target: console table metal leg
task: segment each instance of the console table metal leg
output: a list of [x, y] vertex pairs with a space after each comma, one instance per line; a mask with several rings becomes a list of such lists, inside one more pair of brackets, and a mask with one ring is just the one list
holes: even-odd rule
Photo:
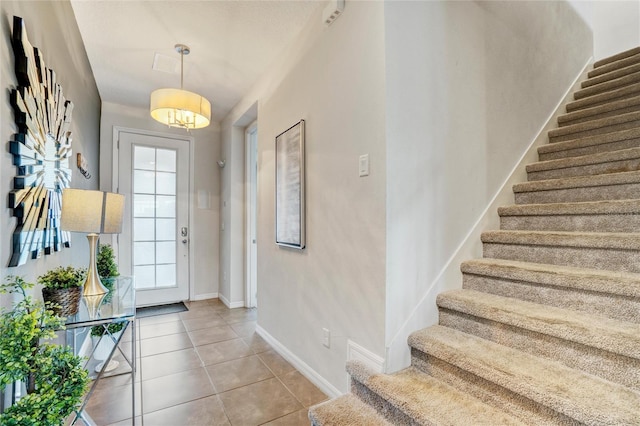
[[135, 318], [131, 321], [132, 331], [131, 347], [132, 361], [131, 365], [132, 385], [132, 425], [136, 426], [135, 425], [136, 411], [136, 401], [135, 388], [137, 364], [136, 343], [136, 323]]

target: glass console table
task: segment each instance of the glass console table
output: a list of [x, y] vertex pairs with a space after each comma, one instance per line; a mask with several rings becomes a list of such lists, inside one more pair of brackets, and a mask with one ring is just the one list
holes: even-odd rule
[[[135, 302], [135, 293], [133, 277], [121, 276], [114, 279], [110, 292], [104, 295], [96, 296], [83, 296], [80, 303], [80, 308], [77, 314], [67, 318], [65, 337], [66, 343], [74, 348], [74, 352], [78, 353], [76, 341], [79, 335], [87, 337], [85, 329], [95, 326], [103, 327], [104, 332], [99, 340], [107, 339], [113, 342], [112, 348], [97, 375], [91, 384], [82, 404], [72, 417], [71, 425], [81, 420], [87, 425], [95, 425], [93, 421], [84, 410], [100, 379], [103, 378], [110, 362], [114, 355], [119, 352], [126, 361], [130, 367], [130, 371], [121, 374], [131, 374], [132, 398], [132, 423], [134, 424], [136, 415], [135, 400], [136, 351]], [[128, 354], [123, 351], [119, 344], [127, 329], [131, 327], [131, 350]], [[124, 323], [124, 327], [121, 332], [116, 335], [109, 332], [109, 324]], [[85, 364], [86, 369], [94, 353], [96, 345], [91, 351]]]

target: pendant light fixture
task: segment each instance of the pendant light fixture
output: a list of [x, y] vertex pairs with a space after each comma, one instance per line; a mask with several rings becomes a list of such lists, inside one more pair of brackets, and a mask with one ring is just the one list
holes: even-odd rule
[[151, 93], [150, 102], [150, 115], [157, 121], [172, 127], [177, 127], [189, 130], [202, 128], [209, 125], [211, 116], [211, 104], [207, 99], [200, 95], [189, 91], [183, 90], [184, 64], [184, 56], [190, 54], [190, 48], [182, 44], [176, 44], [175, 49], [181, 56], [181, 82], [180, 89], [166, 88], [156, 90]]

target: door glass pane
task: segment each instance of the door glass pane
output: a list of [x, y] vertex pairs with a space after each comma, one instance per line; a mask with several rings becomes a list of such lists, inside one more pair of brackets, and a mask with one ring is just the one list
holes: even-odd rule
[[133, 225], [134, 237], [134, 241], [153, 241], [155, 238], [154, 228], [155, 224], [155, 220], [152, 218], [135, 218]]
[[155, 195], [143, 195], [133, 193], [133, 202], [134, 218], [141, 217], [155, 217]]
[[176, 258], [175, 254], [176, 250], [176, 246], [174, 241], [170, 241], [166, 242], [156, 242], [156, 264], [167, 264], [176, 262]]
[[153, 194], [155, 187], [155, 172], [151, 171], [143, 170], [134, 170], [133, 179], [133, 193], [140, 193]]
[[137, 289], [150, 289], [176, 286], [176, 261], [177, 257], [176, 234], [177, 197], [176, 166], [177, 154], [173, 150], [134, 146], [133, 195], [133, 263]]
[[176, 287], [176, 269], [175, 264], [169, 264], [167, 265], [157, 265], [156, 268], [157, 283], [157, 287]]
[[133, 265], [153, 265], [155, 262], [155, 246], [153, 242], [134, 242], [133, 261]]
[[172, 150], [162, 149], [157, 149], [157, 165], [156, 170], [160, 171], [175, 172], [177, 171], [176, 164], [176, 151]]
[[176, 218], [176, 196], [156, 196], [156, 201], [157, 205], [156, 212], [156, 217], [169, 218]]
[[135, 285], [136, 289], [149, 289], [155, 287], [155, 265], [148, 265], [146, 266], [134, 266]]
[[156, 241], [170, 241], [175, 240], [176, 236], [176, 224], [175, 219], [156, 219]]
[[138, 146], [134, 146], [134, 151], [133, 168], [140, 170], [155, 170], [156, 157], [155, 148], [146, 147]]
[[176, 174], [167, 172], [158, 172], [156, 176], [156, 193], [160, 194], [175, 195], [176, 193]]

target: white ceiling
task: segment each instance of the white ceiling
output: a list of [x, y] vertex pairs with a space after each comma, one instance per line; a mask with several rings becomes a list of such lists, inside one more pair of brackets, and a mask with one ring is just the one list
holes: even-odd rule
[[[149, 108], [149, 95], [153, 90], [164, 87], [180, 87], [180, 56], [173, 47], [178, 43], [187, 44], [192, 52], [184, 58], [184, 89], [197, 92], [212, 102], [212, 120], [219, 122], [241, 98], [278, 55], [301, 31], [316, 8], [320, 5], [319, 0], [271, 1], [210, 0], [191, 1], [129, 0], [123, 1], [101, 0], [71, 0], [72, 5], [101, 97], [103, 101], [143, 108]], [[170, 67], [175, 60], [175, 73], [152, 70], [155, 54], [160, 54], [161, 63]]]

